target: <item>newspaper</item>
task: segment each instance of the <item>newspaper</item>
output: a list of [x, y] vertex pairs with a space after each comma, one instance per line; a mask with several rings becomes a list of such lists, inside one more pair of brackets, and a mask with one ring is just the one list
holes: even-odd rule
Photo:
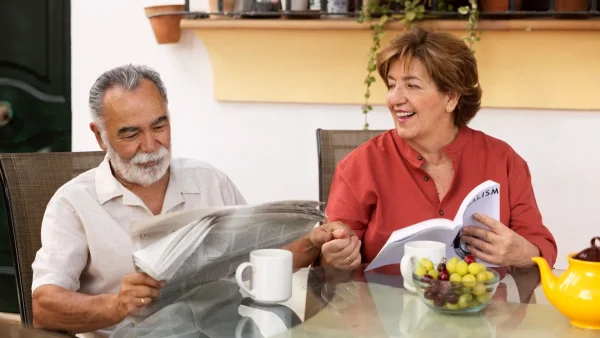
[[133, 223], [131, 229], [132, 242], [134, 247], [133, 260], [137, 269], [146, 273], [157, 280], [166, 281], [168, 285], [176, 284], [179, 289], [205, 282], [214, 281], [232, 274], [240, 263], [248, 260], [248, 254], [255, 249], [280, 247], [296, 240], [309, 232], [321, 221], [325, 218], [325, 214], [317, 208], [321, 202], [311, 201], [281, 201], [249, 206], [229, 206], [213, 208], [205, 208], [161, 215]]

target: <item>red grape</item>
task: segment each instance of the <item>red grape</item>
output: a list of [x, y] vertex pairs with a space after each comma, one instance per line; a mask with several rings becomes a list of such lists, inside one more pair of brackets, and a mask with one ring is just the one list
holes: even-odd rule
[[475, 257], [472, 255], [467, 255], [466, 257], [465, 255], [464, 261], [468, 264], [475, 263], [476, 261]]
[[426, 292], [425, 290], [424, 297], [426, 299], [431, 300], [435, 299], [436, 296], [436, 292], [433, 290], [427, 290]]
[[456, 304], [458, 302], [458, 298], [459, 298], [457, 294], [453, 293], [449, 293], [445, 295], [445, 299], [448, 303], [452, 304]]
[[441, 294], [437, 294], [435, 298], [434, 303], [435, 306], [440, 307], [444, 306], [445, 303], [444, 298]]
[[439, 280], [444, 281], [448, 281], [450, 277], [449, 273], [447, 271], [443, 271], [439, 273], [438, 278]]
[[441, 272], [447, 271], [446, 266], [446, 264], [444, 263], [439, 263], [437, 269], [440, 273]]

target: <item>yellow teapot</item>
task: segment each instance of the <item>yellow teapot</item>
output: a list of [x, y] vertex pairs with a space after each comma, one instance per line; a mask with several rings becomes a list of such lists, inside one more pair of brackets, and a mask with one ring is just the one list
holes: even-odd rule
[[595, 240], [600, 243], [600, 237], [594, 237], [591, 242], [592, 246], [578, 254], [573, 253], [568, 256], [569, 267], [560, 277], [554, 276], [546, 260], [541, 257], [533, 257], [532, 260], [539, 266], [543, 290], [550, 303], [569, 319], [572, 325], [584, 329], [600, 330], [600, 246], [594, 245]]

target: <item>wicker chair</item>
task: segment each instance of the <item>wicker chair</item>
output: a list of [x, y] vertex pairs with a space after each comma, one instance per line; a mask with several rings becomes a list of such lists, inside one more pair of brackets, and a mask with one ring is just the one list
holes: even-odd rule
[[317, 129], [318, 162], [319, 168], [319, 200], [325, 204], [327, 203], [334, 172], [337, 163], [341, 160], [353, 150], [370, 139], [385, 132], [384, 130], [327, 130]]
[[41, 246], [40, 232], [42, 219], [49, 200], [60, 187], [71, 179], [84, 172], [99, 165], [105, 157], [105, 152], [84, 152], [72, 153], [34, 153], [0, 154], [0, 182], [5, 195], [11, 245], [17, 282], [17, 288], [22, 326], [31, 327], [33, 322], [31, 285], [32, 281], [32, 270], [31, 266], [37, 252]]

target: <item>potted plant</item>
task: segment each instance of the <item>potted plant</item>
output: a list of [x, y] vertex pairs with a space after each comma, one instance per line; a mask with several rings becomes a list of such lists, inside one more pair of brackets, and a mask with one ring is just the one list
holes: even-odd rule
[[559, 12], [580, 11], [587, 11], [588, 9], [589, 1], [587, 0], [555, 0], [555, 11]]
[[[481, 6], [483, 12], [505, 12], [509, 10], [510, 0], [481, 0]], [[521, 9], [522, 5], [522, 0], [515, 0], [515, 10], [517, 11]]]
[[175, 43], [179, 42], [181, 34], [180, 23], [184, 13], [184, 5], [180, 4], [173, 4], [169, 5], [164, 5], [145, 7], [145, 13], [149, 20], [157, 42], [161, 44]]

